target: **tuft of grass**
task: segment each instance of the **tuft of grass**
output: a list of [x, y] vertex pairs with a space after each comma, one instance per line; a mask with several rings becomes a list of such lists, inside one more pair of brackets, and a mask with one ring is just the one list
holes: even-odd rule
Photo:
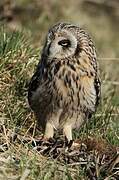
[[27, 39], [21, 32], [17, 32], [9, 33], [4, 31], [4, 29], [1, 29], [0, 32], [1, 43], [0, 46], [1, 51], [0, 52], [0, 85], [1, 89], [0, 94], [0, 105], [1, 103], [0, 112], [1, 112], [3, 117], [9, 121], [9, 125], [19, 124], [24, 121], [24, 115], [27, 115], [28, 108], [26, 100], [26, 96], [28, 83], [31, 75], [30, 73], [32, 72], [32, 68], [35, 64], [37, 61], [39, 55], [38, 54], [38, 50], [34, 49], [30, 46], [28, 45], [30, 44]]

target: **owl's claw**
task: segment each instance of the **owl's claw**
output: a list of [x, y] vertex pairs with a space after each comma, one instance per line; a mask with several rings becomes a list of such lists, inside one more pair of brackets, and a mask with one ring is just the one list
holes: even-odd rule
[[72, 146], [73, 142], [73, 140], [68, 141], [68, 140], [65, 136], [65, 147], [68, 147], [68, 149]]
[[75, 148], [79, 148], [80, 147], [80, 143], [74, 142], [74, 140], [70, 140], [69, 142], [65, 136], [65, 147], [67, 147], [69, 149]]

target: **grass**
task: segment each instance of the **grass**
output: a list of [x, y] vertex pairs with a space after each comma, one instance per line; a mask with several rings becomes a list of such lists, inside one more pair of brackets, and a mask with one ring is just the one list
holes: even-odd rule
[[[37, 135], [41, 132], [35, 132], [34, 134], [36, 124], [34, 116], [29, 108], [27, 100], [27, 89], [29, 81], [33, 73], [35, 67], [39, 60], [40, 53], [42, 46], [41, 42], [40, 47], [36, 40], [39, 36], [42, 42], [42, 38], [39, 34], [44, 34], [44, 28], [46, 30], [50, 22], [51, 24], [57, 20], [59, 15], [66, 20], [68, 15], [75, 23], [78, 16], [76, 12], [75, 16], [69, 16], [69, 11], [63, 12], [58, 11], [56, 20], [49, 16], [48, 20], [44, 14], [40, 17], [39, 24], [37, 21], [35, 28], [26, 26], [23, 31], [12, 31], [2, 25], [0, 29], [0, 179], [10, 180], [39, 179], [43, 180], [56, 179], [72, 180], [73, 179], [87, 179], [86, 170], [78, 165], [72, 167], [65, 163], [42, 156], [36, 151], [33, 148], [29, 143], [18, 142], [14, 143], [10, 141], [16, 132], [23, 137], [29, 137], [32, 139], [37, 133]], [[98, 140], [105, 140], [110, 145], [114, 147], [119, 147], [119, 102], [118, 85], [113, 85], [113, 82], [118, 80], [118, 67], [119, 61], [104, 61], [102, 57], [106, 57], [117, 58], [118, 56], [118, 52], [116, 35], [110, 30], [105, 26], [104, 34], [107, 36], [103, 40], [104, 44], [102, 45], [100, 37], [104, 38], [101, 27], [97, 28], [96, 21], [93, 17], [94, 26], [90, 26], [90, 18], [86, 21], [86, 15], [82, 14], [83, 19], [85, 23], [88, 21], [89, 31], [94, 32], [94, 36], [98, 49], [101, 54], [99, 58], [101, 69], [101, 75], [104, 82], [102, 85], [102, 98], [100, 106], [96, 113], [88, 123], [78, 132], [74, 131], [74, 138], [85, 139], [89, 137], [94, 137]], [[99, 180], [103, 179], [111, 174], [100, 174]], [[56, 13], [57, 6], [56, 1], [53, 7]], [[70, 7], [70, 13], [74, 13], [74, 9]], [[45, 24], [40, 29], [40, 27], [45, 20]], [[107, 46], [108, 44], [109, 54], [107, 54]], [[111, 43], [115, 37], [115, 43]], [[106, 35], [110, 33], [110, 38]], [[30, 37], [34, 35], [34, 40]], [[59, 7], [63, 5], [59, 3]], [[67, 2], [64, 6], [68, 6]], [[101, 23], [102, 16], [99, 22]], [[38, 34], [38, 28], [40, 32]]]

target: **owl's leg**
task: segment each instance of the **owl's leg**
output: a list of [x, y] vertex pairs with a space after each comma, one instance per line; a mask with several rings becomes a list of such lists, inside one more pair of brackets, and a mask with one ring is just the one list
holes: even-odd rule
[[72, 128], [71, 124], [65, 124], [63, 128], [63, 132], [66, 137], [69, 143], [72, 139]]
[[74, 147], [79, 147], [79, 144], [75, 142], [74, 141], [72, 138], [72, 124], [65, 124], [63, 128], [63, 132], [66, 138], [66, 140], [69, 142], [66, 142], [66, 146], [68, 146], [68, 148], [74, 148], [72, 147], [76, 148]]
[[46, 125], [45, 131], [44, 138], [49, 139], [49, 138], [53, 138], [54, 134], [54, 129], [53, 125], [49, 122], [47, 122]]
[[46, 139], [53, 138], [54, 134], [54, 129], [56, 129], [56, 131], [59, 125], [59, 118], [62, 112], [62, 109], [59, 109], [59, 110], [53, 113], [52, 114], [48, 121], [47, 121], [46, 125], [45, 132], [44, 136]]
[[66, 147], [70, 148], [71, 147], [73, 143], [72, 136], [72, 124], [70, 124], [66, 123], [63, 128], [63, 133], [65, 136], [66, 140], [65, 144], [66, 142]]
[[74, 120], [76, 119], [72, 118], [68, 120], [70, 122], [65, 123], [63, 127], [63, 132], [65, 136], [67, 141], [66, 142], [66, 146], [68, 146], [68, 148], [75, 147], [79, 147], [79, 143], [77, 143], [73, 140], [72, 135], [72, 129], [74, 124]]

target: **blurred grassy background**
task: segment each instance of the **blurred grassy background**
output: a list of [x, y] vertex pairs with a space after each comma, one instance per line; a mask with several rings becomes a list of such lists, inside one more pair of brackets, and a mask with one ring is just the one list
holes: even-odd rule
[[[85, 172], [76, 167], [75, 170], [68, 169], [68, 167], [50, 160], [48, 161], [40, 157], [32, 152], [32, 150], [28, 152], [29, 146], [24, 147], [23, 145], [14, 145], [9, 142], [9, 138], [14, 131], [23, 132], [25, 137], [29, 134], [30, 130], [35, 128], [35, 123], [33, 115], [28, 106], [26, 98], [27, 92], [27, 86], [35, 67], [39, 60], [40, 54], [45, 37], [48, 30], [53, 24], [62, 21], [66, 21], [74, 23], [85, 28], [91, 35], [96, 46], [101, 71], [102, 87], [102, 97], [101, 104], [96, 114], [92, 119], [92, 121], [78, 132], [74, 132], [74, 137], [82, 138], [86, 136], [94, 136], [101, 139], [102, 137], [112, 145], [117, 146], [119, 145], [119, 22], [119, 0], [67, 0], [60, 1], [56, 0], [17, 0], [19, 1], [11, 0], [5, 0], [0, 2], [0, 79], [0, 145], [3, 149], [1, 156], [3, 158], [0, 162], [0, 179], [4, 178], [19, 179], [24, 175], [25, 170], [30, 168], [30, 172], [28, 171], [28, 175], [26, 179], [71, 179], [75, 177], [79, 179], [85, 178]], [[20, 160], [20, 166], [17, 165], [10, 161], [13, 155], [18, 157]], [[64, 171], [60, 170], [64, 167]], [[56, 175], [52, 173], [55, 171]], [[4, 144], [6, 149], [4, 150]], [[50, 166], [50, 172], [48, 172]]]

